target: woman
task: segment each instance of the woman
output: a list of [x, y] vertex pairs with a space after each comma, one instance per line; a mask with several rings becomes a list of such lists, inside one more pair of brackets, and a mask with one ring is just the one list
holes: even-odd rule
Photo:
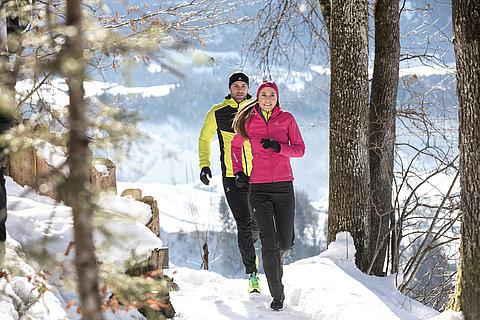
[[290, 157], [303, 157], [305, 149], [305, 145], [296, 122], [291, 114], [281, 110], [278, 100], [278, 88], [274, 82], [266, 81], [261, 84], [257, 91], [257, 100], [241, 109], [234, 118], [233, 126], [236, 133], [231, 145], [232, 165], [235, 173], [237, 186], [248, 185], [248, 178], [242, 170], [242, 146], [244, 141], [248, 139], [251, 145], [253, 157], [252, 169], [250, 177], [250, 190], [249, 199], [254, 218], [259, 229], [262, 248], [263, 264], [270, 292], [273, 298], [270, 308], [276, 311], [283, 310], [284, 288], [282, 283], [283, 269], [283, 255], [293, 247], [294, 237], [294, 202], [293, 176], [290, 161]]

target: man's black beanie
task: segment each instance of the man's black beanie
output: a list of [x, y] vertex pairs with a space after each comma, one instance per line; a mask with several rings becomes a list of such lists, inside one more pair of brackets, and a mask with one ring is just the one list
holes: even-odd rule
[[249, 87], [249, 79], [247, 75], [245, 73], [241, 72], [237, 72], [232, 74], [231, 74], [229, 78], [229, 85], [228, 87], [230, 88], [232, 84], [236, 81], [241, 81], [245, 82]]

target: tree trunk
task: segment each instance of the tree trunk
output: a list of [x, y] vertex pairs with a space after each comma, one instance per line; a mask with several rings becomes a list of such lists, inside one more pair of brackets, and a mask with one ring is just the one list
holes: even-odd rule
[[209, 270], [209, 255], [208, 244], [205, 242], [202, 247], [203, 252], [202, 261], [203, 269], [205, 270]]
[[462, 311], [466, 320], [475, 320], [480, 319], [480, 202], [480, 147], [480, 37], [478, 31], [480, 27], [480, 2], [476, 0], [452, 0], [454, 44], [456, 58], [457, 80], [457, 92], [459, 103], [459, 131], [461, 206], [462, 218], [460, 255], [455, 294], [451, 303], [451, 307], [458, 311]]
[[328, 243], [334, 241], [336, 233], [345, 230], [351, 233], [357, 250], [356, 259], [357, 266], [363, 271], [367, 270], [369, 261], [368, 256], [370, 240], [369, 227], [370, 212], [369, 187], [368, 123], [368, 2], [364, 0], [341, 1], [333, 0], [331, 6], [331, 19], [330, 40], [331, 62], [330, 117], [330, 153]]
[[87, 124], [85, 114], [84, 90], [83, 86], [85, 67], [85, 61], [83, 55], [82, 17], [80, 0], [67, 0], [67, 28], [71, 28], [67, 42], [67, 50], [62, 62], [61, 67], [65, 74], [69, 90], [70, 101], [69, 110], [69, 121], [70, 127], [68, 145], [68, 163], [70, 170], [70, 174], [68, 178], [69, 196], [69, 203], [73, 210], [76, 255], [76, 265], [82, 315], [82, 319], [95, 320], [102, 319], [101, 304], [98, 287], [98, 270], [92, 234], [91, 218], [93, 213], [89, 183], [90, 166], [89, 159], [89, 142], [86, 136]]
[[384, 267], [389, 237], [389, 225], [393, 211], [392, 200], [395, 130], [395, 122], [396, 104], [399, 73], [400, 44], [399, 31], [400, 27], [399, 16], [399, 7], [398, 0], [377, 0], [374, 5], [375, 35], [375, 56], [370, 101], [369, 126], [370, 183], [370, 192], [372, 200], [371, 213], [371, 229], [370, 248], [372, 252], [370, 273], [379, 276], [385, 275]]
[[329, 0], [319, 0], [319, 3], [326, 28], [328, 33], [330, 34], [331, 22], [331, 1]]

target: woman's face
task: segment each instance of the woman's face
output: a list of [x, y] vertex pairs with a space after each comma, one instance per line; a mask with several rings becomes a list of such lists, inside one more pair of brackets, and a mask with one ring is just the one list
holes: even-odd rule
[[258, 101], [260, 108], [266, 111], [270, 111], [271, 110], [276, 106], [278, 99], [274, 89], [270, 87], [264, 87], [260, 92], [258, 97]]

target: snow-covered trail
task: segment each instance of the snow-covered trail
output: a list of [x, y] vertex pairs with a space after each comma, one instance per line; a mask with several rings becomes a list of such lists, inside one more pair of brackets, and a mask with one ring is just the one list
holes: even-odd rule
[[167, 272], [179, 286], [180, 290], [170, 295], [177, 312], [176, 319], [189, 320], [233, 319], [249, 320], [272, 319], [295, 319], [300, 320], [313, 319], [318, 320], [349, 319], [408, 320], [433, 319], [439, 313], [401, 294], [395, 287], [393, 277], [381, 278], [365, 275], [356, 268], [353, 258], [355, 253], [352, 239], [344, 234], [339, 234], [336, 242], [331, 244], [326, 252], [314, 257], [298, 261], [284, 267], [285, 303], [284, 310], [280, 312], [269, 311], [269, 306], [272, 299], [269, 294], [266, 280], [263, 274], [259, 275], [263, 290], [261, 294], [248, 294], [246, 279], [228, 279], [213, 272], [183, 268], [173, 268]]
[[175, 268], [169, 272], [179, 286], [180, 290], [171, 294], [171, 300], [176, 309], [177, 313], [174, 319], [191, 320], [196, 319], [200, 320], [205, 319], [239, 319], [243, 320], [260, 319], [270, 319], [289, 320], [294, 319], [303, 320], [312, 319], [311, 315], [303, 312], [292, 306], [287, 303], [282, 312], [276, 312], [270, 311], [269, 306], [272, 299], [269, 294], [265, 277], [261, 274], [262, 293], [259, 294], [255, 293], [251, 294], [247, 292], [248, 283], [246, 279], [228, 279], [218, 274], [212, 272], [200, 270], [194, 270], [186, 268]]

